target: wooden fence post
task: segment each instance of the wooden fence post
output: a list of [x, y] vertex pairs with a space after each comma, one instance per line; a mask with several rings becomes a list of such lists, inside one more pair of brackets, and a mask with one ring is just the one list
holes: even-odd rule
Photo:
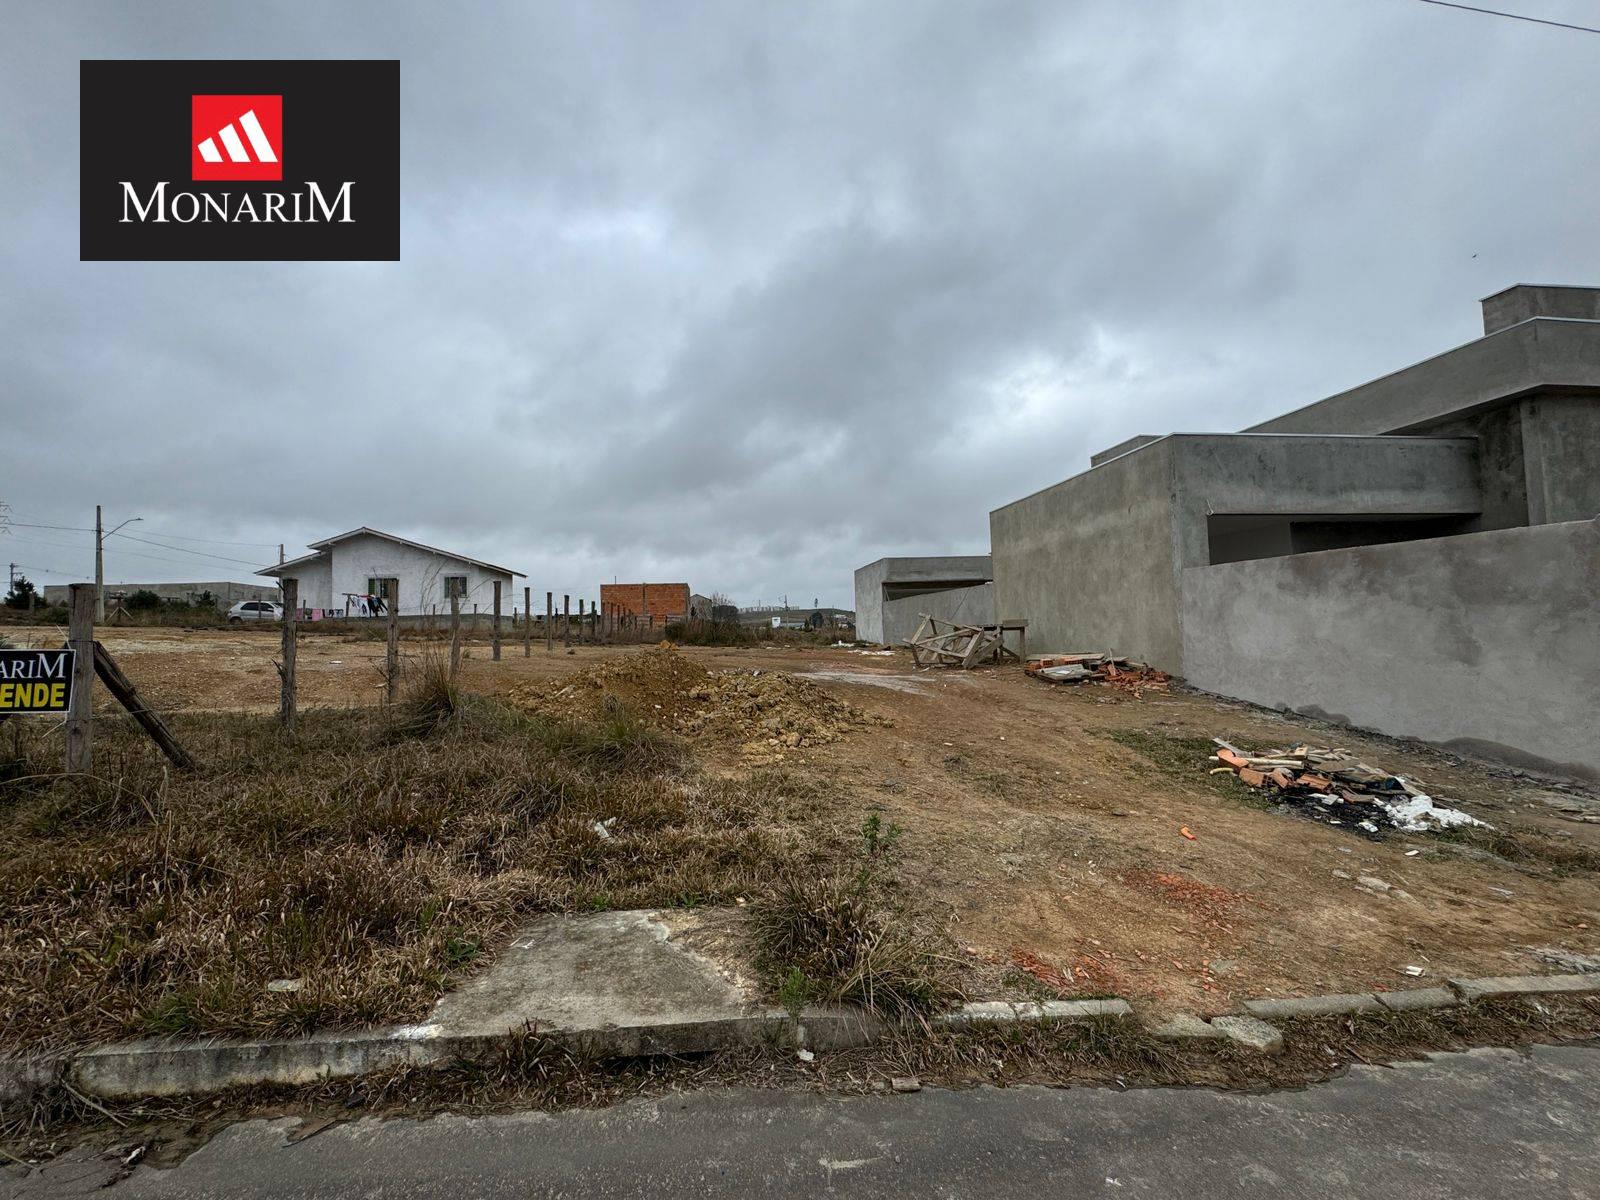
[[461, 611], [460, 597], [457, 593], [451, 595], [449, 680], [453, 682], [458, 674], [461, 656]]
[[389, 597], [388, 610], [386, 660], [386, 697], [392, 703], [397, 695], [399, 672], [399, 630], [398, 597]]
[[569, 648], [571, 643], [570, 606], [570, 594], [564, 594], [563, 601], [563, 645]]
[[69, 647], [74, 650], [72, 694], [66, 726], [65, 768], [68, 773], [88, 771], [92, 764], [92, 686], [94, 678], [94, 626], [97, 589], [91, 584], [71, 584], [70, 588]]
[[283, 605], [282, 652], [280, 702], [280, 723], [285, 730], [293, 730], [296, 718], [296, 683], [295, 676], [297, 643], [296, 624], [298, 605], [298, 580], [291, 578], [282, 581]]
[[502, 652], [501, 631], [502, 581], [494, 579], [493, 584], [492, 660], [500, 661]]
[[531, 592], [531, 587], [525, 586], [524, 591], [524, 647], [525, 657], [531, 656], [531, 631], [532, 627]]
[[547, 653], [553, 653], [553, 592], [547, 591], [547, 601], [545, 622], [546, 646]]

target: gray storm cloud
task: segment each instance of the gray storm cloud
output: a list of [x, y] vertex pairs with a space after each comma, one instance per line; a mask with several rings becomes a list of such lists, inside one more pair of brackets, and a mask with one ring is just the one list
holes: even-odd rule
[[[589, 595], [612, 576], [688, 579], [698, 590], [849, 604], [851, 569], [882, 554], [983, 551], [989, 509], [1084, 468], [1089, 453], [1137, 432], [1238, 428], [1473, 337], [1477, 298], [1515, 281], [1590, 283], [1600, 277], [1593, 210], [1600, 177], [1600, 39], [1400, 1], [1055, 3], [402, 5], [7, 4], [0, 61], [0, 491], [18, 522], [85, 526], [97, 499], [161, 535], [255, 544], [186, 543], [213, 559], [125, 542], [110, 555], [113, 578], [248, 576], [246, 562], [362, 523], [526, 569], [534, 587]], [[403, 62], [403, 260], [397, 264], [77, 262], [77, 60], [85, 57], [369, 57]], [[89, 542], [81, 532], [16, 528], [5, 549], [14, 560], [84, 574]], [[1578, 20], [1585, 5], [1548, 0], [1539, 14]]]

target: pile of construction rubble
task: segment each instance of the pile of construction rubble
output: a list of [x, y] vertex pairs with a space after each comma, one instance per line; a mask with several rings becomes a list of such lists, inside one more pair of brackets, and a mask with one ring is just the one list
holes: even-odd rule
[[1073, 684], [1088, 683], [1108, 684], [1139, 697], [1146, 690], [1165, 690], [1169, 682], [1169, 676], [1145, 663], [1107, 653], [1077, 653], [1029, 658], [1025, 668], [1028, 673], [1053, 683]]
[[1270, 750], [1258, 755], [1247, 754], [1222, 739], [1212, 739], [1219, 749], [1212, 759], [1222, 765], [1212, 768], [1212, 773], [1233, 772], [1246, 786], [1271, 791], [1273, 799], [1305, 816], [1332, 825], [1348, 825], [1374, 838], [1389, 830], [1416, 832], [1445, 829], [1457, 826], [1486, 824], [1455, 808], [1438, 803], [1413, 780], [1368, 766], [1343, 749], [1319, 749], [1301, 745], [1288, 750]]

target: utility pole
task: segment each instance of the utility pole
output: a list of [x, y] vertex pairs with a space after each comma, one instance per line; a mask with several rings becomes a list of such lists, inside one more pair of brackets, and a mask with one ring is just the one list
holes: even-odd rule
[[95, 619], [97, 624], [103, 624], [105, 619], [103, 568], [103, 529], [102, 506], [97, 503], [96, 510], [95, 593]]
[[103, 623], [105, 618], [103, 567], [103, 545], [106, 537], [113, 535], [126, 525], [143, 519], [139, 517], [130, 518], [124, 521], [107, 533], [103, 529], [102, 505], [96, 504], [95, 589], [95, 614], [97, 623]]

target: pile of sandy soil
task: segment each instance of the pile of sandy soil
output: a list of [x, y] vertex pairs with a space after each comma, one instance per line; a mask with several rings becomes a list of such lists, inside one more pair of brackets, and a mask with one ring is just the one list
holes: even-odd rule
[[712, 674], [673, 649], [663, 647], [625, 658], [609, 660], [552, 684], [529, 685], [513, 692], [509, 699], [523, 709], [554, 718], [593, 720], [602, 718], [609, 698], [648, 723], [692, 737], [736, 747], [743, 756], [756, 762], [776, 761], [792, 750], [838, 741], [852, 729], [887, 722], [834, 697], [815, 684], [785, 673], [759, 670]]

